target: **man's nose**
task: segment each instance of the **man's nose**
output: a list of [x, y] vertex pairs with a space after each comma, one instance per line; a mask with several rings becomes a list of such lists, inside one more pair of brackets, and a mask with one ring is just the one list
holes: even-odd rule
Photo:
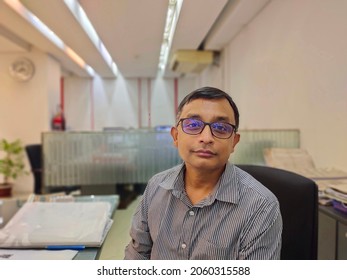
[[210, 142], [214, 140], [213, 135], [211, 129], [209, 125], [205, 125], [205, 126], [201, 132], [200, 135], [201, 141], [209, 143], [207, 142]]

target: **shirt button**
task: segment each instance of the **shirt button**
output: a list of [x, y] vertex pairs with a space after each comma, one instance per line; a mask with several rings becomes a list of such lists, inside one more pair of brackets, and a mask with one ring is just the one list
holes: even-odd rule
[[192, 216], [194, 216], [195, 212], [194, 214], [194, 211], [190, 210], [192, 211], [189, 211], [189, 215]]
[[182, 243], [181, 247], [184, 249], [188, 246], [184, 243]]

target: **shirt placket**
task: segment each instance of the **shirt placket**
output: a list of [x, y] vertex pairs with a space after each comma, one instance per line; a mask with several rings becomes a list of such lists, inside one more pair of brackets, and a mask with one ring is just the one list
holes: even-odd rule
[[191, 254], [192, 249], [191, 247], [191, 243], [193, 239], [193, 236], [192, 236], [194, 228], [195, 220], [197, 216], [198, 210], [198, 208], [194, 207], [192, 207], [186, 212], [184, 221], [182, 227], [182, 237], [180, 243], [180, 247], [179, 249], [181, 253], [180, 255], [184, 256], [184, 259], [189, 259]]

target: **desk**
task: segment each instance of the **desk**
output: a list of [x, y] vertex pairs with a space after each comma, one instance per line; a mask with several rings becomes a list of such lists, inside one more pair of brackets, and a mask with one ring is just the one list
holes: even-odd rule
[[[76, 196], [75, 199], [76, 202], [95, 202], [100, 201], [109, 202], [111, 205], [110, 214], [113, 220], [114, 220], [115, 213], [117, 208], [119, 204], [119, 196], [117, 195], [109, 195], [105, 196]], [[78, 252], [74, 259], [79, 260], [89, 260], [98, 259], [98, 255], [99, 255], [102, 249], [102, 245], [101, 247], [94, 247], [96, 248], [89, 247], [83, 250]], [[43, 197], [38, 197], [39, 201], [45, 201], [45, 196], [41, 196]], [[110, 230], [114, 227], [117, 226], [113, 223]], [[108, 235], [107, 235], [105, 240], [103, 245], [108, 237]], [[60, 198], [60, 199], [64, 199], [64, 196]], [[59, 196], [57, 196], [56, 199], [59, 199]], [[13, 200], [15, 201], [18, 199], [16, 198]]]
[[347, 215], [341, 213], [336, 210], [331, 206], [319, 206], [319, 219], [318, 242], [318, 259], [333, 260], [333, 259], [342, 260], [347, 260]]

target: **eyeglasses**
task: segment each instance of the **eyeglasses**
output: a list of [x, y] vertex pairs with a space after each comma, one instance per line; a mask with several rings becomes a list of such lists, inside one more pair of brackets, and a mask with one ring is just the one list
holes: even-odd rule
[[196, 135], [201, 133], [204, 129], [207, 124], [210, 128], [212, 135], [218, 138], [223, 139], [227, 139], [231, 137], [233, 133], [237, 131], [236, 126], [232, 124], [224, 122], [215, 122], [211, 123], [203, 122], [202, 120], [191, 118], [181, 118], [177, 124], [177, 127], [180, 122], [181, 122], [181, 126], [183, 131], [188, 134], [192, 135]]

